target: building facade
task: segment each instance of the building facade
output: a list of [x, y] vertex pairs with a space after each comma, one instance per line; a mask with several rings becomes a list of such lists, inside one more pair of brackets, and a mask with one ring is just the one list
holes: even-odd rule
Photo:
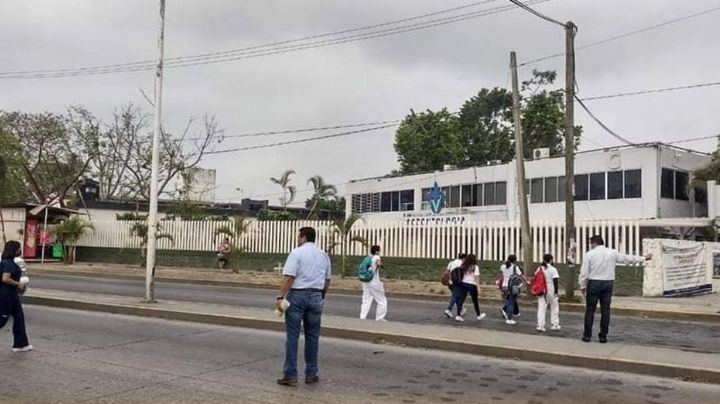
[[[691, 172], [711, 161], [708, 154], [661, 144], [645, 144], [576, 153], [574, 182], [575, 190], [575, 212], [577, 220], [640, 219], [703, 217], [707, 214], [706, 197], [703, 192], [688, 190]], [[405, 176], [363, 179], [349, 182], [346, 214], [357, 213], [367, 220], [390, 221], [414, 218], [454, 216], [477, 221], [514, 221], [518, 219], [518, 188], [515, 162]], [[529, 200], [530, 221], [563, 221], [565, 214], [565, 194], [564, 157], [537, 159], [526, 161], [526, 174], [525, 195]]]

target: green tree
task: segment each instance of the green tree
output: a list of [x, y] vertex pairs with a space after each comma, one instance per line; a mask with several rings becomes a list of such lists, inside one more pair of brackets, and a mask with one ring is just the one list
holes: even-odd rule
[[309, 210], [307, 218], [308, 220], [312, 218], [317, 218], [317, 210], [321, 202], [337, 198], [337, 188], [333, 185], [326, 183], [322, 176], [318, 175], [315, 175], [308, 180], [308, 184], [313, 184], [313, 194], [310, 199], [306, 202], [306, 206]]
[[[346, 199], [342, 197], [335, 196], [335, 197], [320, 200], [317, 205], [317, 210], [318, 214], [323, 211], [331, 212], [344, 215], [345, 210], [346, 206]], [[309, 197], [306, 201], [306, 208], [309, 209], [314, 203], [314, 199]]]
[[257, 215], [257, 221], [293, 221], [298, 219], [293, 213], [286, 211], [277, 211], [265, 209], [259, 211]]
[[[130, 227], [130, 235], [140, 238], [140, 266], [142, 267], [145, 265], [148, 239], [148, 225], [147, 221], [137, 221]], [[172, 235], [162, 232], [162, 225], [158, 222], [156, 229], [156, 240], [167, 239], [174, 244], [174, 238]]]
[[[699, 168], [692, 172], [691, 180], [688, 186], [691, 189], [707, 190], [707, 181], [713, 180], [720, 183], [720, 147], [712, 153], [711, 160], [706, 165]], [[718, 136], [718, 140], [720, 141], [720, 136]]]
[[58, 241], [63, 245], [64, 251], [64, 259], [66, 264], [72, 264], [75, 262], [76, 252], [76, 245], [80, 238], [90, 230], [94, 230], [93, 225], [85, 221], [79, 216], [73, 216], [52, 227], [53, 231], [57, 237]]
[[459, 116], [462, 138], [465, 148], [465, 159], [461, 165], [465, 166], [481, 166], [492, 160], [511, 161], [514, 155], [513, 140], [514, 136], [512, 118], [512, 94], [505, 89], [497, 88], [490, 89], [481, 89], [478, 94], [465, 102], [460, 111]]
[[445, 164], [458, 165], [464, 160], [465, 151], [461, 134], [459, 119], [445, 108], [436, 112], [430, 110], [417, 114], [413, 111], [402, 121], [396, 133], [394, 147], [398, 157], [401, 171], [405, 174], [441, 170]]
[[[242, 235], [246, 234], [252, 222], [248, 218], [239, 216], [232, 217], [232, 226], [224, 226], [216, 230], [215, 234], [227, 237], [231, 240], [231, 248], [229, 258], [230, 262], [236, 262], [240, 258], [241, 254], [245, 252], [245, 248], [239, 243]], [[231, 265], [234, 273], [238, 273], [238, 266], [234, 265]]]
[[283, 195], [280, 199], [281, 204], [284, 212], [287, 212], [287, 206], [293, 202], [295, 198], [296, 194], [296, 187], [289, 184], [291, 175], [295, 174], [295, 171], [291, 169], [287, 170], [278, 178], [271, 177], [270, 180], [281, 187], [283, 191]]
[[366, 238], [359, 236], [351, 236], [351, 232], [352, 228], [358, 221], [362, 220], [360, 216], [354, 214], [345, 219], [338, 219], [331, 225], [330, 230], [334, 237], [334, 241], [328, 248], [326, 253], [331, 254], [338, 245], [341, 249], [341, 271], [342, 277], [347, 277], [347, 265], [346, 265], [348, 249], [353, 242], [361, 243], [363, 246], [367, 247], [368, 242]]

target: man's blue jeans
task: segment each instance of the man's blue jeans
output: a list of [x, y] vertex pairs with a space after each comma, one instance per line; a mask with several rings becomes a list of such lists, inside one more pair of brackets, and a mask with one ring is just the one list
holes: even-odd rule
[[284, 367], [284, 378], [297, 379], [297, 357], [301, 323], [302, 323], [305, 337], [305, 350], [304, 354], [306, 366], [305, 375], [306, 379], [318, 375], [318, 361], [319, 341], [321, 326], [321, 318], [323, 307], [322, 293], [318, 291], [302, 290], [291, 290], [286, 297], [289, 302], [290, 306], [285, 314], [286, 330], [286, 357]]

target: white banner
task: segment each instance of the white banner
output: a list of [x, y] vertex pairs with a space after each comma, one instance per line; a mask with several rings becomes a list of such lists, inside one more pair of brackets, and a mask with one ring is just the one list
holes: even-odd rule
[[712, 291], [712, 282], [708, 275], [707, 267], [708, 263], [706, 255], [706, 249], [704, 244], [699, 244], [684, 246], [661, 243], [662, 253], [663, 277], [664, 283], [663, 296], [685, 296], [700, 293]]

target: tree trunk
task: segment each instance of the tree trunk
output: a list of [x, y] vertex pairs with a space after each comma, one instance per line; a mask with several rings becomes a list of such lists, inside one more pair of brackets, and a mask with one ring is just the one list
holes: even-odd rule
[[313, 214], [317, 208], [318, 204], [318, 200], [316, 197], [309, 213], [308, 214], [307, 220], [311, 220], [311, 218]]
[[342, 248], [342, 270], [341, 268], [342, 273], [342, 277], [345, 278], [346, 276], [346, 249], [344, 240], [343, 239]]
[[3, 212], [2, 204], [0, 204], [0, 224], [2, 235], [3, 245], [8, 242], [7, 241], [5, 229], [4, 215]]

